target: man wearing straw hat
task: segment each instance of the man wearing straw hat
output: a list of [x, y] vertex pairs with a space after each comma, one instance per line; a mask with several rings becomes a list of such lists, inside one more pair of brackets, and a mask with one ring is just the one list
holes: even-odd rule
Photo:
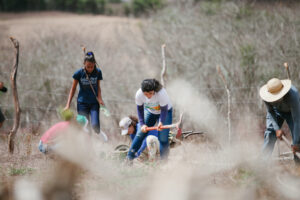
[[[267, 157], [271, 156], [277, 138], [282, 140], [282, 136], [286, 134], [280, 129], [285, 119], [290, 129], [292, 138], [292, 144], [291, 146], [293, 153], [300, 152], [300, 100], [298, 90], [291, 84], [291, 80], [280, 80], [276, 78], [273, 78], [260, 88], [260, 96], [265, 103], [267, 108], [266, 125], [266, 129], [264, 135], [264, 140], [263, 151]], [[300, 160], [294, 154], [294, 159], [297, 164], [300, 164]]]

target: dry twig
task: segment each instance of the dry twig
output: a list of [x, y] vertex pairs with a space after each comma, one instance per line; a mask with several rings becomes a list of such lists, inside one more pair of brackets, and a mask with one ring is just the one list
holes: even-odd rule
[[13, 64], [13, 68], [10, 79], [11, 79], [12, 90], [13, 94], [14, 102], [15, 113], [14, 120], [13, 128], [11, 129], [9, 134], [8, 141], [9, 152], [12, 153], [14, 152], [14, 140], [19, 126], [20, 118], [20, 111], [21, 113], [19, 102], [17, 88], [16, 80], [18, 67], [19, 57], [19, 41], [12, 37], [10, 37], [10, 39], [14, 46], [15, 50], [15, 59]]
[[224, 84], [227, 94], [228, 111], [227, 114], [228, 131], [228, 135], [229, 145], [231, 142], [231, 94], [229, 89], [228, 86], [227, 82], [220, 68], [220, 66], [217, 66], [217, 71]]

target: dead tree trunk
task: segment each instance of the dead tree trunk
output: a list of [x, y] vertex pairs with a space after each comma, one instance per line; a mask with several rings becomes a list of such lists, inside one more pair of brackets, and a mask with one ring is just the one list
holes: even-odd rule
[[11, 81], [13, 96], [14, 100], [14, 104], [15, 112], [13, 128], [11, 130], [9, 134], [8, 141], [9, 152], [12, 153], [14, 152], [14, 141], [16, 134], [17, 131], [19, 127], [20, 119], [20, 107], [18, 97], [16, 80], [18, 67], [19, 57], [19, 42], [15, 39], [12, 37], [10, 37], [10, 39], [14, 46], [15, 50], [15, 60], [14, 60], [12, 72], [10, 77]]
[[223, 82], [226, 90], [227, 96], [227, 109], [228, 107], [227, 116], [228, 133], [228, 137], [229, 145], [231, 144], [231, 94], [226, 80], [219, 66], [217, 66], [217, 70], [219, 74], [219, 75]]
[[161, 47], [162, 55], [162, 64], [161, 79], [161, 83], [165, 88], [166, 86], [166, 69], [165, 54], [165, 49], [166, 45], [164, 43]]

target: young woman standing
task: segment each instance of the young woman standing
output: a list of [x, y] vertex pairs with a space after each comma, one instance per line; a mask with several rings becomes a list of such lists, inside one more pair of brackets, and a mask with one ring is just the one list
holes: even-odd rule
[[100, 132], [99, 110], [100, 106], [99, 104], [104, 105], [102, 98], [100, 81], [103, 80], [102, 73], [100, 69], [96, 67], [96, 60], [93, 52], [86, 52], [84, 60], [84, 67], [76, 71], [73, 76], [73, 82], [65, 109], [69, 109], [71, 102], [77, 87], [78, 83], [80, 87], [77, 100], [77, 108], [78, 114], [85, 116], [90, 121], [94, 131], [99, 134]]

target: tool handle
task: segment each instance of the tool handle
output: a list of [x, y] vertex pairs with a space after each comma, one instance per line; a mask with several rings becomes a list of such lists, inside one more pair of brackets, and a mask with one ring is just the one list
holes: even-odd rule
[[161, 127], [161, 129], [168, 129], [177, 127], [177, 124], [172, 124], [170, 125], [166, 125]]
[[[286, 144], [290, 147], [291, 147], [291, 145], [288, 139], [283, 135], [282, 138]], [[300, 153], [298, 152], [296, 152], [295, 154], [299, 159], [300, 157]]]
[[146, 130], [147, 131], [157, 130], [159, 128], [157, 127], [147, 127]]
[[[161, 129], [167, 129], [174, 128], [178, 125], [176, 124], [173, 124], [169, 125], [161, 126], [160, 130]], [[158, 129], [157, 125], [156, 127], [147, 127], [146, 130], [149, 131], [154, 130], [158, 130]]]

